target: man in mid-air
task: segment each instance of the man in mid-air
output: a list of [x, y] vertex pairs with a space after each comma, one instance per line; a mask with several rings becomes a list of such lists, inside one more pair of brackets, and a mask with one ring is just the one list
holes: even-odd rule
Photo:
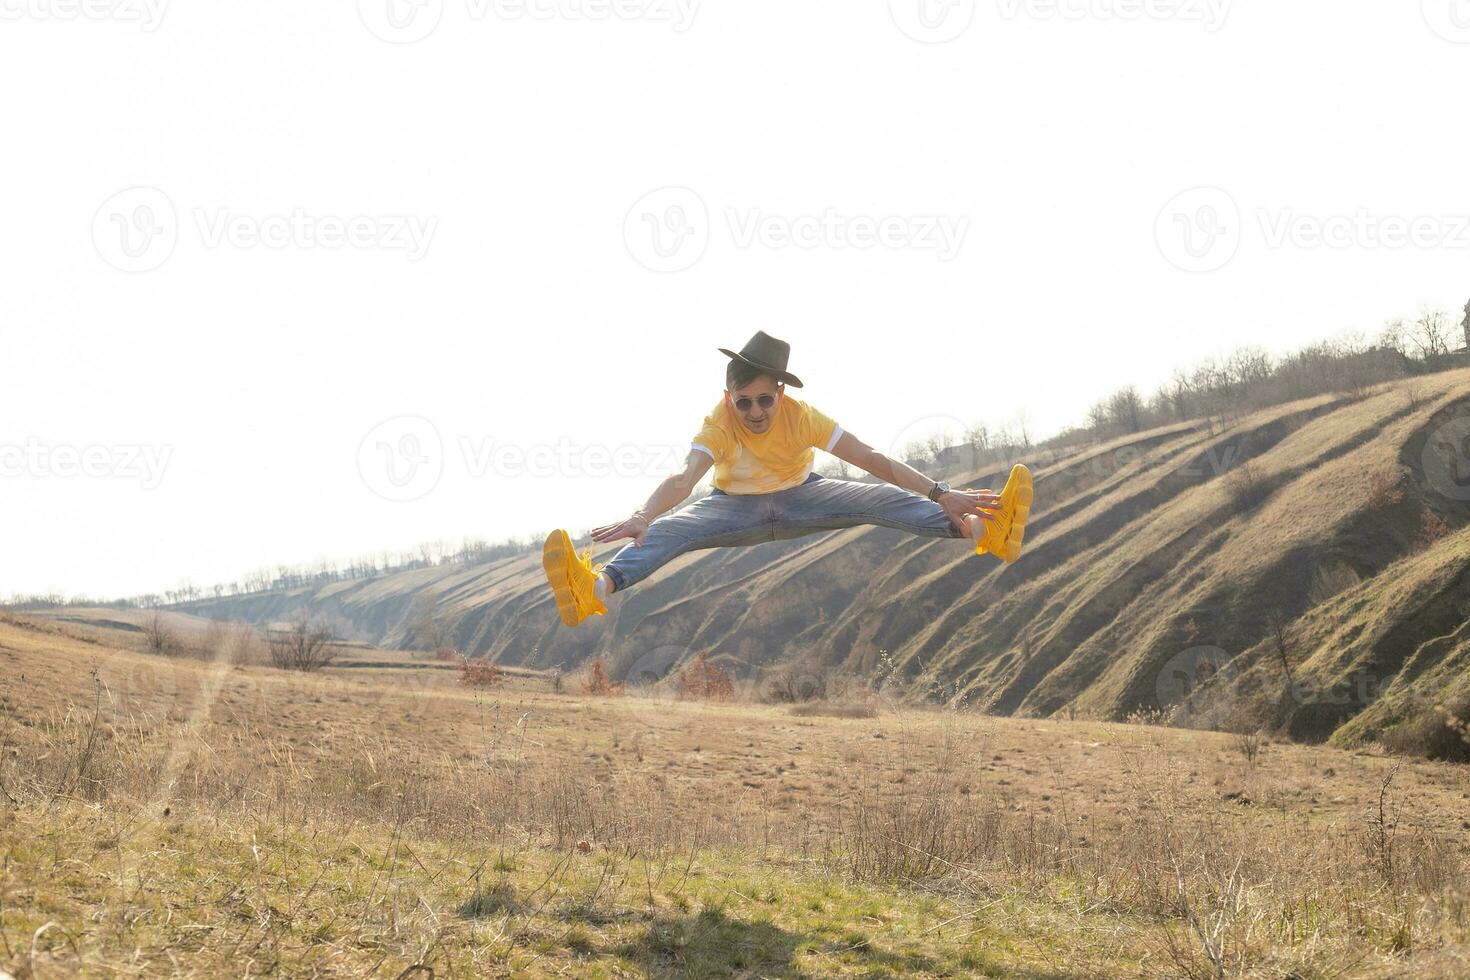
[[[883, 525], [927, 537], [972, 539], [977, 554], [990, 553], [1008, 564], [1019, 557], [1032, 499], [1032, 476], [1024, 465], [1013, 466], [1003, 492], [957, 490], [871, 448], [817, 409], [785, 393], [786, 386], [802, 388], [802, 382], [787, 370], [790, 345], [759, 330], [739, 353], [719, 349], [729, 359], [724, 395], [693, 440], [684, 471], [663, 481], [640, 510], [624, 520], [592, 530], [592, 541], [603, 543], [632, 538], [607, 564], [593, 567], [590, 548], [578, 555], [566, 530], [552, 531], [544, 544], [543, 563], [562, 621], [571, 627], [606, 611], [606, 597], [631, 587], [680, 554], [691, 550], [748, 545], [860, 525]], [[816, 447], [886, 482], [875, 484], [828, 478], [812, 472]], [[686, 499], [712, 465], [715, 470], [712, 493], [679, 512], [662, 516]]]

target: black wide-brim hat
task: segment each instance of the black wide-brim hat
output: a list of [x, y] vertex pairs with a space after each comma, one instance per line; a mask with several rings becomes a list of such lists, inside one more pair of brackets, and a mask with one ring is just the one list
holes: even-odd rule
[[801, 388], [803, 384], [798, 377], [786, 370], [789, 359], [790, 344], [758, 330], [738, 353], [719, 347], [720, 352], [730, 358], [742, 362], [791, 386]]

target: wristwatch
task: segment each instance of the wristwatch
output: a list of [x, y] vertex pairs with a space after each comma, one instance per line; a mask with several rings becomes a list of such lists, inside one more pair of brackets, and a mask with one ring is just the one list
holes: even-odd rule
[[937, 502], [938, 497], [945, 493], [950, 492], [951, 488], [950, 485], [944, 482], [935, 482], [928, 495], [928, 499]]

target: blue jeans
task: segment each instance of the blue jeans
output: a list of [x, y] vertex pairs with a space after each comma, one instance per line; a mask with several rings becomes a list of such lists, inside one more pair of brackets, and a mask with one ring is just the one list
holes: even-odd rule
[[638, 582], [680, 554], [693, 550], [750, 545], [861, 525], [884, 526], [934, 538], [962, 538], [966, 535], [952, 523], [943, 508], [925, 497], [888, 484], [871, 484], [827, 478], [814, 473], [802, 485], [766, 494], [730, 495], [716, 489], [690, 506], [652, 521], [641, 545], [630, 544], [619, 550], [604, 568], [618, 592]]

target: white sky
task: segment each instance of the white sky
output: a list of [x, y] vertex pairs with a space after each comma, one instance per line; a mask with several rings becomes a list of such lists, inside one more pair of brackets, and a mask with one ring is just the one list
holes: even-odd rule
[[[421, 540], [584, 528], [623, 516], [644, 499], [720, 393], [724, 357], [759, 328], [791, 341], [805, 396], [865, 441], [885, 447], [946, 417], [1003, 423], [1023, 413], [1036, 435], [1079, 421], [1090, 402], [1127, 381], [1149, 389], [1178, 365], [1246, 343], [1281, 349], [1436, 304], [1459, 312], [1469, 294], [1470, 2], [1152, 0], [1141, 17], [1129, 0], [1037, 0], [847, 2], [615, 0], [624, 17], [593, 17], [612, 0], [499, 0], [201, 3], [80, 0], [0, 0], [4, 221], [0, 260], [0, 590], [117, 595], [235, 578], [257, 567], [408, 548]], [[1213, 250], [1189, 256], [1174, 214], [1226, 229]], [[313, 236], [358, 216], [365, 244], [326, 248]], [[1383, 246], [1384, 222], [1421, 218], [1417, 245]], [[633, 474], [615, 475], [587, 447], [631, 447]], [[517, 474], [515, 456], [561, 445], [566, 457]], [[682, 248], [660, 259], [648, 229], [659, 220]], [[896, 245], [853, 243], [883, 218]], [[1301, 237], [1324, 224], [1347, 237], [1331, 247]], [[387, 2], [416, 43], [393, 44]], [[932, 218], [962, 236], [936, 249]], [[125, 241], [119, 221], [164, 233]], [[160, 478], [132, 454], [167, 459]], [[400, 452], [396, 486], [381, 454]], [[1298, 234], [1272, 243], [1285, 217]], [[783, 245], [784, 228], [816, 239]], [[296, 230], [270, 219], [299, 212]], [[249, 235], [285, 233], [269, 247]]]

